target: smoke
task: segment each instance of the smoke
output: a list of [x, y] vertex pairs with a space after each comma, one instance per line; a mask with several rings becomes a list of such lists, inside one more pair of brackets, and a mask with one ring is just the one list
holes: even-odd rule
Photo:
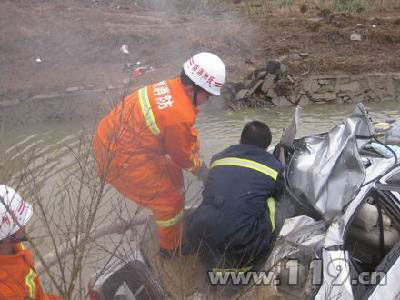
[[245, 16], [239, 13], [234, 1], [226, 0], [139, 0], [134, 2], [137, 8], [152, 14], [158, 18], [157, 24], [151, 24], [151, 29], [149, 33], [149, 37], [145, 42], [148, 46], [141, 46], [144, 59], [148, 59], [157, 67], [170, 67], [177, 71], [186, 59], [196, 53], [204, 51], [215, 53], [221, 57], [228, 67], [228, 78], [240, 72], [240, 64], [247, 58], [253, 55], [257, 45], [257, 27]]
[[[0, 3], [0, 28], [1, 52], [0, 59], [4, 73], [0, 78], [0, 93], [6, 94], [7, 101], [29, 98], [36, 95], [59, 94], [69, 90], [101, 89], [118, 86], [130, 79], [135, 87], [177, 75], [184, 61], [195, 53], [206, 51], [219, 55], [227, 66], [228, 81], [247, 72], [243, 68], [245, 59], [253, 56], [257, 48], [257, 25], [237, 11], [237, 5], [230, 0], [61, 0], [51, 0], [13, 1], [7, 0]], [[135, 79], [127, 66], [138, 64], [151, 67], [154, 71]], [[126, 45], [128, 53], [120, 51], [122, 45]]]

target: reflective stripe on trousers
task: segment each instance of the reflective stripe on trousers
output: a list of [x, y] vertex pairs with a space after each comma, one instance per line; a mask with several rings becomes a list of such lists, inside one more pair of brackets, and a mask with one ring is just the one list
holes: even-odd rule
[[275, 216], [276, 212], [275, 199], [273, 197], [269, 197], [267, 200], [267, 206], [269, 210], [269, 213], [272, 226], [272, 231], [276, 230], [275, 229]]
[[[28, 299], [30, 300], [35, 299], [36, 286], [35, 285], [35, 278], [37, 277], [37, 273], [33, 270], [35, 269], [30, 268], [29, 271], [29, 273], [25, 276], [24, 281], [28, 289]], [[23, 250], [27, 249], [26, 248], [22, 243], [19, 243], [19, 247]]]
[[28, 288], [28, 299], [33, 300], [31, 299], [35, 299], [35, 281], [34, 281], [37, 275], [35, 271], [31, 268], [29, 271], [29, 272], [25, 277], [25, 283]]
[[170, 227], [175, 225], [178, 224], [183, 217], [184, 212], [182, 209], [179, 213], [172, 218], [167, 220], [156, 220], [156, 222], [157, 226], [162, 227]]
[[154, 135], [159, 135], [160, 131], [159, 127], [157, 125], [152, 108], [151, 107], [150, 101], [148, 96], [147, 87], [144, 87], [140, 89], [139, 88], [138, 93], [140, 106], [147, 125], [147, 126], [153, 134]]

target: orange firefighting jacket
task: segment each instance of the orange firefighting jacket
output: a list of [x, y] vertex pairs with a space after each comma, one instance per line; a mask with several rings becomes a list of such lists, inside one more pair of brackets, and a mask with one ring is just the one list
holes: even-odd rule
[[29, 299], [42, 300], [57, 300], [62, 298], [56, 296], [48, 295], [44, 293], [40, 284], [38, 276], [35, 271], [33, 265], [33, 256], [31, 251], [24, 248], [24, 247], [21, 243], [17, 245], [17, 253], [14, 255], [0, 255], [0, 300], [7, 300], [11, 299], [16, 300], [25, 300]]
[[[139, 188], [145, 186], [155, 186], [148, 183], [153, 177], [155, 185], [157, 183], [160, 192], [169, 188], [170, 183], [159, 176], [165, 170], [169, 170], [170, 176], [178, 178], [178, 185], [181, 184], [180, 175], [174, 169], [185, 169], [194, 173], [200, 168], [200, 161], [198, 153], [199, 145], [197, 138], [197, 131], [194, 126], [197, 111], [191, 100], [186, 94], [179, 78], [164, 81], [138, 89], [119, 103], [112, 111], [99, 122], [94, 144], [97, 160], [100, 165], [105, 166], [107, 158], [111, 160], [110, 166], [104, 175], [109, 182], [113, 183], [113, 177], [118, 177], [119, 171], [124, 169], [131, 174], [133, 179], [130, 183]], [[103, 149], [107, 149], [107, 154], [100, 155], [96, 143], [102, 143]]]

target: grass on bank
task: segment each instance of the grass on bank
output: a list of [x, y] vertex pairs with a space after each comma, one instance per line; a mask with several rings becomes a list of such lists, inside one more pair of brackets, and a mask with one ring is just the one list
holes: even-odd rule
[[181, 2], [185, 2], [184, 6], [188, 11], [200, 8], [207, 9], [211, 9], [211, 8], [222, 11], [229, 5], [235, 6], [238, 10], [244, 12], [248, 15], [262, 17], [276, 14], [274, 13], [282, 14], [282, 12], [291, 13], [301, 13], [303, 14], [311, 12], [328, 10], [332, 12], [341, 13], [356, 13], [369, 12], [373, 13], [393, 11], [395, 9], [400, 9], [400, 0], [194, 0], [184, 1], [176, 0], [178, 7]]
[[236, 0], [237, 4], [242, 10], [251, 15], [258, 16], [263, 16], [273, 14], [280, 11], [299, 12], [304, 14], [310, 11], [322, 11], [327, 10], [339, 13], [351, 13], [374, 12], [381, 12], [390, 11], [400, 8], [400, 1], [396, 0], [252, 0], [244, 1]]

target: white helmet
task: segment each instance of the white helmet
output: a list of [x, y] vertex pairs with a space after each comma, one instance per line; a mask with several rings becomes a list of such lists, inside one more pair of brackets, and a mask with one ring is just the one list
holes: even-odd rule
[[[0, 241], [12, 235], [17, 232], [21, 228], [17, 225], [24, 226], [27, 224], [33, 213], [32, 206], [28, 203], [24, 201], [21, 197], [15, 190], [10, 187], [4, 185], [0, 185]], [[15, 222], [10, 212], [14, 214], [17, 222]]]
[[221, 94], [221, 89], [225, 82], [225, 65], [219, 57], [210, 53], [204, 52], [195, 55], [185, 62], [184, 66], [183, 66], [185, 74], [196, 84], [211, 94], [215, 95], [217, 96]]

